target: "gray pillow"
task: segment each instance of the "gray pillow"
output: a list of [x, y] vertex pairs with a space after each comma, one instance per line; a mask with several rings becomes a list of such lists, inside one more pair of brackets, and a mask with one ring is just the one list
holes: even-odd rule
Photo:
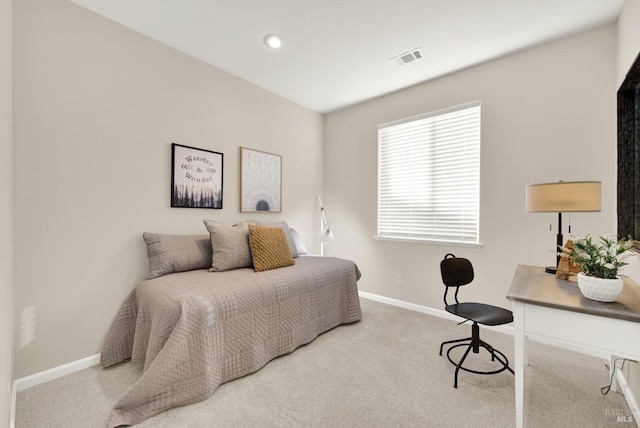
[[256, 223], [245, 221], [231, 226], [211, 220], [205, 219], [204, 223], [210, 234], [210, 239], [213, 250], [209, 265], [210, 271], [219, 272], [238, 268], [251, 267], [252, 261], [249, 244], [249, 230], [248, 225]]
[[199, 235], [173, 235], [144, 232], [143, 237], [147, 246], [147, 251], [149, 262], [149, 270], [148, 279], [156, 278], [170, 273], [209, 268], [211, 264], [212, 251], [210, 237], [205, 234]]
[[291, 250], [291, 256], [294, 258], [298, 257], [298, 253], [297, 248], [290, 229], [286, 221], [256, 221], [253, 223], [260, 226], [273, 227], [278, 227], [282, 228], [285, 234], [288, 243]]

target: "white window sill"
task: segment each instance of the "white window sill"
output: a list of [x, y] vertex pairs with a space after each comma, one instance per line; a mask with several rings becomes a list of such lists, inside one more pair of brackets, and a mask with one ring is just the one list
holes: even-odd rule
[[454, 246], [465, 247], [483, 247], [484, 243], [477, 243], [456, 241], [436, 240], [417, 239], [405, 238], [394, 238], [388, 237], [374, 236], [374, 239], [381, 241], [403, 242], [408, 243], [428, 245]]

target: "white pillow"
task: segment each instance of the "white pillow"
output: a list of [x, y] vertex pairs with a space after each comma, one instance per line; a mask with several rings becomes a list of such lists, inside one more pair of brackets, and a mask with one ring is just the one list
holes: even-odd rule
[[308, 254], [308, 252], [301, 237], [297, 231], [293, 228], [290, 229], [290, 230], [298, 255], [304, 255]]

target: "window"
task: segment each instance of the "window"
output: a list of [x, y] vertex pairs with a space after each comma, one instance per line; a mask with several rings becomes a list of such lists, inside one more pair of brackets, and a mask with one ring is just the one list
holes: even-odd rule
[[436, 241], [479, 244], [479, 182], [480, 160], [480, 102], [459, 107], [381, 125], [378, 131], [379, 154], [378, 163], [378, 225], [377, 238], [384, 239], [418, 241]]

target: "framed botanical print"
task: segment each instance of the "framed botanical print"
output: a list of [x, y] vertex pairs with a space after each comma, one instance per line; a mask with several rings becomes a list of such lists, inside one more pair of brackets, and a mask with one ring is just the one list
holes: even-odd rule
[[216, 152], [172, 143], [172, 150], [171, 202], [171, 207], [201, 208], [222, 209], [223, 203], [223, 154]]
[[240, 212], [281, 212], [281, 201], [282, 191], [281, 187], [282, 171], [282, 156], [242, 147], [240, 147]]

